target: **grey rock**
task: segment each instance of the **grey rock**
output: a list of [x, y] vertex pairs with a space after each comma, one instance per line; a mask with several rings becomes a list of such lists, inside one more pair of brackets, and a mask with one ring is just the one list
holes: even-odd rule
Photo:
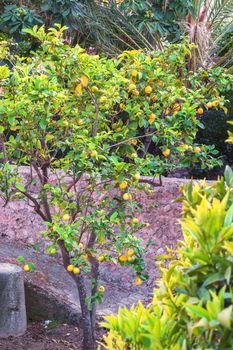
[[0, 338], [6, 338], [10, 336], [19, 336], [24, 334], [26, 330], [27, 326], [26, 315], [25, 298], [24, 287], [24, 277], [23, 272], [21, 268], [15, 265], [6, 263], [0, 263]]

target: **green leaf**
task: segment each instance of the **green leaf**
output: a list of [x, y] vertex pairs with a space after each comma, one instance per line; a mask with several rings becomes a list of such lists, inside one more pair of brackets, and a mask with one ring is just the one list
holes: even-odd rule
[[219, 321], [225, 328], [230, 329], [231, 329], [231, 319], [233, 307], [233, 305], [230, 305], [230, 306], [221, 311], [218, 315], [218, 319]]

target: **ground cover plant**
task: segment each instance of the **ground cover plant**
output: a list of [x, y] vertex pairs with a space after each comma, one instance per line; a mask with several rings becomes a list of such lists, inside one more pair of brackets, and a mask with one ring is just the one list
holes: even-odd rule
[[[173, 45], [167, 44], [163, 52], [125, 51], [118, 58], [110, 59], [104, 56], [91, 55], [78, 46], [71, 48], [63, 38], [65, 29], [58, 26], [46, 32], [44, 27], [24, 30], [39, 42], [41, 47], [28, 58], [10, 56], [7, 42], [1, 42], [0, 58], [4, 64], [0, 68], [0, 159], [0, 182], [1, 194], [7, 204], [10, 200], [24, 199], [42, 219], [48, 228], [42, 234], [49, 241], [47, 252], [52, 255], [61, 250], [64, 266], [77, 285], [81, 307], [85, 349], [94, 349], [95, 343], [96, 302], [101, 302], [105, 287], [98, 284], [99, 264], [109, 261], [134, 268], [135, 274], [135, 284], [140, 285], [147, 277], [143, 259], [144, 249], [135, 234], [143, 225], [134, 214], [140, 208], [134, 199], [135, 192], [147, 181], [142, 175], [159, 175], [196, 161], [202, 162], [203, 167], [216, 165], [213, 147], [195, 144], [194, 139], [204, 111], [209, 108], [224, 108], [224, 99], [220, 92], [231, 88], [232, 78], [221, 68], [200, 71], [190, 74], [187, 65], [193, 46], [185, 42]], [[21, 165], [29, 165], [30, 173], [26, 181], [20, 175]], [[35, 267], [27, 261], [23, 267], [27, 273]], [[148, 152], [152, 143], [159, 152], [154, 156]], [[155, 181], [149, 181], [153, 186]]]

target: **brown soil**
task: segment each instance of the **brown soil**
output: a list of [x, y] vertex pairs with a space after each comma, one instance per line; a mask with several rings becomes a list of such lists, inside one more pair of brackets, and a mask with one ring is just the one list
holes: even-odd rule
[[44, 323], [29, 323], [27, 331], [23, 336], [15, 338], [11, 337], [7, 339], [0, 339], [0, 349], [3, 350], [76, 350], [81, 349], [82, 339], [82, 334], [81, 330], [75, 327], [64, 324], [60, 325], [53, 324], [47, 325]]

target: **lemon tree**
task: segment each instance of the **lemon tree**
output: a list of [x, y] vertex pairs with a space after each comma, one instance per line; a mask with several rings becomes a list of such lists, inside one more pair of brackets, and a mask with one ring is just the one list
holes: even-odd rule
[[[94, 349], [95, 340], [96, 303], [101, 302], [105, 288], [99, 285], [99, 265], [106, 261], [132, 267], [135, 272], [135, 284], [139, 286], [147, 277], [143, 259], [144, 249], [135, 234], [143, 225], [137, 217], [139, 207], [135, 200], [135, 191], [142, 186], [142, 174], [162, 174], [165, 170], [199, 159], [207, 165], [211, 158], [208, 148], [192, 144], [199, 123], [198, 108], [206, 108], [208, 90], [204, 79], [199, 81], [201, 76], [188, 76], [185, 66], [185, 55], [189, 54], [189, 50], [185, 45], [170, 47], [160, 59], [156, 53], [134, 52], [125, 52], [117, 59], [110, 59], [103, 56], [90, 55], [78, 46], [71, 48], [63, 39], [64, 28], [58, 27], [45, 32], [44, 27], [25, 30], [41, 43], [40, 48], [28, 58], [10, 57], [6, 43], [2, 43], [0, 53], [2, 59], [11, 63], [11, 70], [5, 65], [0, 67], [1, 86], [0, 91], [0, 172], [1, 194], [6, 202], [24, 198], [48, 227], [42, 234], [49, 242], [47, 252], [53, 255], [60, 250], [65, 268], [77, 285], [81, 308], [85, 350]], [[229, 84], [229, 78], [221, 72], [221, 79], [209, 72], [210, 81], [219, 81], [220, 87]], [[212, 90], [212, 99], [220, 106], [224, 103], [217, 88]], [[20, 174], [20, 165], [28, 165], [29, 175], [25, 180]], [[151, 143], [160, 150], [156, 156], [148, 153]], [[33, 268], [28, 262], [24, 268], [26, 273]]]

